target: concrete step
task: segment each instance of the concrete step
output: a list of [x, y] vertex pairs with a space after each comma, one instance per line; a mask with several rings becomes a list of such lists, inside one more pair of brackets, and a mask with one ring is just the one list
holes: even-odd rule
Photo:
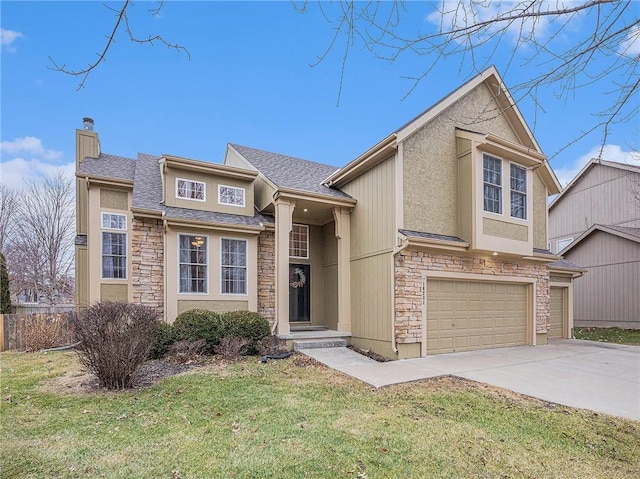
[[321, 326], [301, 325], [291, 325], [290, 327], [290, 331], [293, 332], [297, 332], [318, 331], [326, 331], [329, 329], [325, 326]]
[[295, 351], [306, 349], [333, 348], [346, 347], [346, 342], [344, 339], [334, 338], [328, 339], [320, 339], [298, 340], [293, 340], [293, 347]]

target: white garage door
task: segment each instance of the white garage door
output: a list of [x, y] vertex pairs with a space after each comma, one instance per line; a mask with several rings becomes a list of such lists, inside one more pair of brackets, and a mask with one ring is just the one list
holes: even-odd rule
[[524, 284], [431, 279], [427, 280], [427, 354], [432, 354], [522, 345], [527, 344], [527, 295], [528, 285]]

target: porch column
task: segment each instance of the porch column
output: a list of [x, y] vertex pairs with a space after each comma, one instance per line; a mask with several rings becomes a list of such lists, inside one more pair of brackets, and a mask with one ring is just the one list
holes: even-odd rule
[[295, 206], [295, 203], [284, 199], [277, 199], [275, 205], [275, 249], [276, 269], [275, 273], [276, 289], [276, 334], [283, 335], [290, 333], [289, 318], [289, 239], [292, 228], [292, 217]]
[[351, 325], [350, 314], [351, 310], [350, 293], [350, 215], [351, 209], [347, 208], [338, 207], [333, 209], [333, 215], [335, 222], [335, 235], [337, 239], [338, 299], [338, 320], [337, 329], [341, 332], [351, 332]]

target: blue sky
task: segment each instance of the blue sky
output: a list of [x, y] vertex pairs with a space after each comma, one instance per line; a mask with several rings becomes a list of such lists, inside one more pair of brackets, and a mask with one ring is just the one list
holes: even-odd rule
[[[291, 2], [166, 2], [159, 17], [148, 12], [156, 3], [137, 1], [130, 10], [131, 25], [138, 37], [159, 34], [188, 48], [191, 58], [160, 45], [133, 45], [121, 31], [104, 64], [91, 73], [83, 90], [75, 91], [80, 80], [51, 70], [48, 56], [74, 70], [94, 61], [114, 23], [114, 15], [99, 2], [0, 2], [2, 35], [1, 66], [1, 141], [0, 183], [18, 186], [21, 180], [60, 167], [72, 173], [75, 151], [75, 132], [84, 116], [94, 117], [103, 152], [134, 158], [137, 153], [167, 154], [220, 163], [228, 141], [333, 165], [342, 166], [469, 79], [470, 71], [460, 71], [458, 58], [447, 58], [404, 100], [413, 83], [405, 77], [421, 73], [425, 58], [408, 55], [393, 63], [379, 59], [357, 44], [350, 51], [338, 105], [342, 50], [334, 49], [318, 66], [310, 67], [330, 43], [334, 32], [314, 3], [301, 15]], [[568, 99], [559, 99], [551, 89], [540, 92], [538, 99], [542, 107], [536, 110], [531, 98], [524, 98], [518, 105], [546, 154], [551, 156], [593, 123], [592, 113], [609, 99], [603, 93], [615, 88], [612, 77], [609, 82], [582, 88]], [[618, 125], [606, 141], [605, 159], [639, 163], [640, 120], [636, 115], [623, 125]], [[550, 160], [563, 184], [600, 149], [601, 135], [592, 134]], [[507, 56], [514, 48], [507, 35], [498, 49], [505, 52], [494, 61], [508, 87], [530, 78], [536, 67], [507, 67]], [[434, 2], [409, 2], [405, 28], [435, 29], [427, 17], [434, 12]], [[567, 42], [588, 23], [575, 20], [565, 38]], [[640, 54], [637, 36], [629, 51]], [[628, 14], [638, 17], [640, 4]]]

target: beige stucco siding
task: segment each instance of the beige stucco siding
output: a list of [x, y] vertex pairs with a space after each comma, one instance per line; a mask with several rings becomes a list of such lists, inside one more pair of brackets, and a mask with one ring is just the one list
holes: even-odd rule
[[105, 208], [119, 210], [128, 210], [128, 196], [126, 191], [121, 191], [113, 190], [102, 188], [100, 191], [100, 204], [101, 208]]
[[498, 237], [521, 241], [527, 241], [528, 237], [528, 227], [524, 225], [521, 225], [489, 218], [483, 218], [483, 234]]
[[547, 249], [547, 189], [538, 173], [534, 172], [533, 177], [533, 234], [533, 248]]
[[[207, 211], [212, 211], [249, 216], [253, 216], [254, 204], [253, 182], [214, 174], [199, 172], [176, 168], [167, 168], [165, 183], [166, 193], [165, 202], [167, 206], [172, 206]], [[205, 201], [177, 198], [177, 179], [182, 179], [192, 181], [196, 181], [205, 183]], [[245, 189], [245, 202], [244, 206], [237, 206], [221, 204], [218, 201], [218, 186], [226, 186]]]
[[178, 300], [177, 305], [177, 310], [178, 314], [193, 309], [203, 309], [216, 312], [222, 312], [246, 310], [248, 309], [248, 301], [230, 301], [192, 300]]
[[395, 156], [392, 156], [341, 188], [359, 202], [350, 216], [351, 220], [351, 323], [353, 337], [387, 341], [391, 341], [391, 326], [389, 322], [392, 314], [391, 303], [392, 280], [391, 255], [396, 235], [395, 200]]
[[75, 246], [75, 271], [76, 289], [75, 287], [76, 305], [79, 307], [84, 307], [89, 305], [89, 291], [88, 274], [89, 270], [88, 263], [88, 250], [86, 246]]
[[459, 148], [460, 150], [460, 143], [464, 143], [464, 148], [466, 152], [458, 159], [457, 180], [457, 236], [471, 243], [472, 239], [473, 203], [473, 191], [471, 187], [472, 183], [473, 173], [472, 155], [470, 149], [470, 141], [465, 141], [462, 139], [458, 139]]
[[104, 283], [100, 285], [100, 301], [120, 301], [127, 302], [129, 299], [129, 289], [127, 284], [104, 284]]
[[495, 111], [494, 101], [488, 88], [483, 84], [470, 92], [423, 127], [403, 141], [403, 172], [404, 212], [403, 225], [404, 229], [457, 236], [458, 232], [457, 179], [457, 156], [455, 126], [482, 132], [490, 132], [505, 139], [516, 142], [517, 138], [505, 117]]

